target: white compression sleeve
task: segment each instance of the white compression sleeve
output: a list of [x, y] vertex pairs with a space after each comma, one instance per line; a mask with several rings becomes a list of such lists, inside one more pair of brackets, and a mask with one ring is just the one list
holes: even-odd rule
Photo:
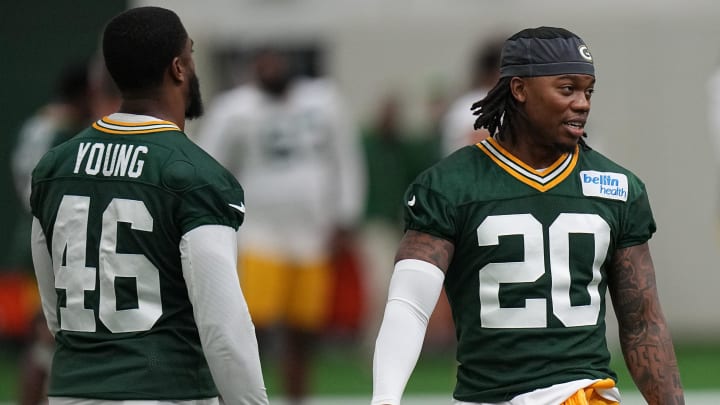
[[33, 263], [41, 299], [43, 313], [50, 331], [54, 335], [59, 330], [59, 326], [57, 318], [57, 297], [55, 287], [55, 279], [52, 261], [48, 248], [45, 235], [38, 219], [33, 216], [31, 235], [31, 248]]
[[388, 404], [393, 405], [400, 404], [403, 391], [420, 355], [429, 318], [438, 300], [444, 279], [444, 273], [436, 265], [420, 260], [406, 259], [397, 262], [391, 280], [386, 308], [376, 343], [373, 364], [373, 390], [372, 405]]
[[218, 225], [204, 225], [190, 231], [183, 236], [180, 245], [183, 272], [197, 325], [203, 349], [216, 385], [225, 403], [248, 405], [268, 404], [268, 399], [262, 375], [255, 329], [250, 317], [247, 305], [241, 290], [236, 270], [237, 254], [237, 244], [236, 233], [231, 227]]

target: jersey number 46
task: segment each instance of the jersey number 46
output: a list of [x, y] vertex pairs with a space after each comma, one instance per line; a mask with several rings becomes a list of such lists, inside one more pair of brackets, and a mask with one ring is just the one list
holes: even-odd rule
[[[66, 195], [60, 203], [54, 227], [52, 241], [52, 256], [56, 289], [65, 289], [65, 306], [60, 308], [60, 330], [91, 332], [96, 331], [95, 311], [85, 307], [85, 291], [95, 290], [97, 275], [99, 294], [99, 319], [112, 333], [131, 332], [149, 330], [162, 315], [159, 271], [144, 255], [117, 253], [117, 222], [129, 223], [133, 230], [150, 232], [153, 228], [153, 220], [143, 201], [124, 199], [113, 199], [103, 212], [101, 233], [98, 255], [98, 269], [86, 266], [87, 237], [90, 197]], [[137, 308], [117, 310], [115, 283], [117, 277], [135, 278], [137, 293]]]

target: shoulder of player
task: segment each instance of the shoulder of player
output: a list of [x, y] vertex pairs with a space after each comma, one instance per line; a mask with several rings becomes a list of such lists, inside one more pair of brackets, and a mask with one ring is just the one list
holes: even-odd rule
[[162, 180], [164, 184], [174, 191], [181, 191], [211, 185], [223, 188], [231, 188], [240, 187], [235, 178], [217, 161], [200, 147], [186, 137], [182, 137], [179, 147], [175, 148], [168, 159], [164, 162], [162, 170]]
[[598, 171], [607, 172], [614, 172], [624, 174], [631, 183], [637, 183], [644, 185], [643, 181], [633, 171], [618, 163], [601, 153], [592, 149], [581, 150], [580, 158], [583, 160], [580, 165], [582, 171], [587, 169], [587, 168]]
[[454, 190], [461, 190], [467, 187], [470, 181], [476, 184], [478, 174], [482, 171], [481, 167], [482, 163], [478, 153], [479, 151], [475, 145], [470, 145], [461, 148], [440, 160], [420, 173], [416, 180], [416, 183], [422, 183], [427, 187], [437, 191], [441, 189], [445, 192], [453, 193]]
[[48, 177], [58, 168], [57, 164], [67, 158], [66, 155], [75, 155], [77, 148], [77, 144], [83, 141], [95, 131], [91, 128], [87, 128], [82, 131], [70, 139], [64, 142], [50, 148], [41, 158], [37, 163], [33, 171], [33, 181]]

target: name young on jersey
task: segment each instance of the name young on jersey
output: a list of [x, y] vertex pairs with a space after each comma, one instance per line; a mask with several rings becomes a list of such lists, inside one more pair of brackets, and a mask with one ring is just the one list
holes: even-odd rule
[[137, 178], [141, 176], [144, 165], [144, 161], [142, 157], [148, 153], [148, 147], [144, 145], [101, 143], [96, 143], [84, 142], [79, 144], [73, 173], [78, 174], [81, 170], [86, 174], [95, 176], [95, 175]]
[[583, 194], [588, 196], [627, 201], [628, 191], [628, 183], [626, 174], [610, 172], [586, 171], [580, 171], [580, 177], [582, 186]]

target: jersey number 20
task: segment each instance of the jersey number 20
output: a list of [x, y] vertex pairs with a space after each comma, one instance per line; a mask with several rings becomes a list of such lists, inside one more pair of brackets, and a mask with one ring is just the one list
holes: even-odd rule
[[[159, 273], [157, 268], [142, 254], [122, 254], [117, 252], [117, 222], [129, 223], [133, 230], [150, 232], [153, 228], [153, 219], [142, 201], [125, 199], [113, 199], [103, 212], [101, 235], [98, 256], [98, 269], [86, 266], [87, 233], [90, 202], [90, 197], [67, 195], [61, 201], [54, 226], [52, 241], [52, 258], [55, 275], [55, 287], [66, 291], [66, 305], [60, 308], [60, 330], [91, 332], [96, 331], [95, 313], [92, 309], [85, 308], [85, 291], [95, 290], [97, 273], [99, 281], [99, 319], [112, 333], [131, 332], [149, 330], [162, 314]], [[116, 302], [115, 281], [117, 277], [135, 278], [138, 304], [137, 308], [117, 310]]]
[[[567, 327], [595, 325], [598, 320], [601, 299], [598, 288], [601, 278], [600, 268], [606, 257], [610, 239], [610, 228], [606, 221], [594, 214], [563, 213], [548, 228], [548, 242], [549, 268], [545, 269], [545, 256], [542, 224], [531, 214], [499, 215], [486, 218], [477, 229], [478, 242], [480, 246], [493, 246], [499, 244], [499, 236], [510, 235], [522, 235], [524, 243], [524, 260], [517, 262], [489, 263], [480, 270], [479, 275], [480, 318], [482, 326], [488, 328], [544, 328], [548, 326], [546, 298], [527, 298], [523, 307], [515, 308], [501, 307], [499, 297], [501, 284], [510, 283], [531, 283], [536, 281], [549, 270], [551, 277], [551, 293], [550, 298], [553, 315]], [[570, 287], [572, 282], [570, 264], [570, 250], [569, 235], [572, 233], [592, 234], [594, 238], [594, 246], [592, 270], [592, 278], [586, 288], [591, 300], [588, 305], [572, 305], [570, 298]]]

